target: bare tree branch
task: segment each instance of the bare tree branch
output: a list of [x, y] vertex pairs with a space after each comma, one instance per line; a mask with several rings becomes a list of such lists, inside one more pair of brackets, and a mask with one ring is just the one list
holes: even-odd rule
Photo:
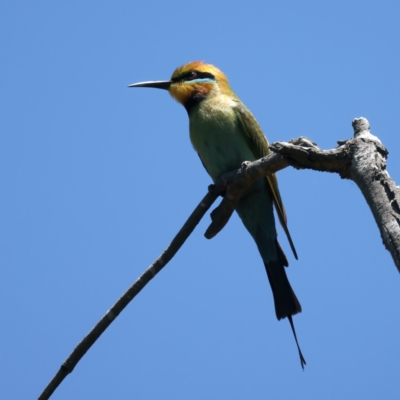
[[225, 190], [225, 196], [221, 203], [211, 214], [212, 222], [204, 235], [208, 238], [215, 236], [225, 225], [233, 211], [243, 192], [250, 184], [261, 177], [290, 165], [297, 169], [311, 169], [319, 171], [338, 173], [342, 178], [353, 180], [361, 190], [372, 212], [381, 234], [384, 245], [391, 254], [395, 264], [400, 272], [400, 189], [390, 177], [386, 169], [386, 160], [388, 152], [377, 137], [371, 134], [368, 121], [363, 117], [353, 120], [354, 138], [346, 141], [341, 141], [336, 149], [322, 151], [310, 140], [303, 137], [292, 140], [288, 143], [282, 142], [273, 143], [270, 147], [274, 154], [251, 163], [244, 163], [240, 169], [223, 175], [221, 181], [217, 182], [216, 186], [221, 194]]
[[95, 326], [83, 339], [64, 362], [57, 373], [39, 397], [38, 400], [44, 400], [49, 399], [52, 394], [68, 374], [72, 372], [76, 365], [95, 342], [121, 312], [130, 302], [144, 287], [173, 257], [193, 231], [204, 215], [214, 202], [218, 196], [210, 191], [202, 200], [193, 212], [171, 243], [157, 259], [129, 288], [107, 312]]
[[278, 142], [270, 146], [274, 153], [253, 162], [244, 162], [239, 170], [223, 174], [215, 184], [210, 186], [208, 192], [170, 244], [158, 259], [146, 270], [108, 311], [96, 325], [78, 345], [64, 362], [57, 373], [39, 397], [39, 400], [47, 400], [68, 374], [72, 372], [78, 362], [113, 321], [130, 302], [159, 271], [171, 260], [219, 195], [224, 195], [221, 203], [211, 214], [212, 222], [204, 235], [208, 238], [212, 238], [226, 225], [244, 191], [256, 180], [289, 166], [299, 169], [311, 169], [319, 171], [338, 173], [343, 179], [351, 179], [357, 184], [370, 207], [381, 233], [384, 245], [390, 252], [397, 267], [400, 272], [400, 189], [390, 177], [386, 170], [386, 159], [388, 152], [379, 139], [370, 133], [368, 121], [363, 117], [353, 120], [354, 138], [347, 141], [341, 141], [336, 149], [322, 151], [310, 140], [303, 137], [292, 140], [288, 143]]
[[369, 124], [367, 120], [361, 118], [353, 121], [353, 125], [355, 132], [355, 141], [351, 144], [352, 150], [352, 161], [350, 172], [351, 179], [357, 184], [364, 196], [373, 214], [380, 231], [383, 242], [386, 248], [391, 254], [397, 268], [400, 272], [400, 189], [389, 175], [386, 169], [386, 160], [388, 153], [386, 149], [377, 138], [369, 133]]

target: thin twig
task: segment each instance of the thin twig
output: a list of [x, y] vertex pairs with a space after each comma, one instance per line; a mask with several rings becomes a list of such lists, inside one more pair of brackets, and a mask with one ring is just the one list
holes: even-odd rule
[[71, 373], [80, 360], [113, 321], [130, 302], [161, 269], [170, 261], [193, 231], [204, 215], [214, 202], [218, 196], [218, 192], [210, 190], [195, 209], [181, 229], [169, 245], [161, 255], [129, 288], [107, 312], [88, 334], [82, 340], [64, 362], [57, 373], [53, 378], [39, 397], [38, 400], [47, 400], [61, 383], [68, 374]]

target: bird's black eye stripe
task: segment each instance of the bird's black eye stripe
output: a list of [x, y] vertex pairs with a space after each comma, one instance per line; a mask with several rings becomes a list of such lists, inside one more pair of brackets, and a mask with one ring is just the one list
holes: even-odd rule
[[178, 82], [189, 81], [195, 79], [210, 79], [215, 80], [215, 76], [213, 74], [206, 72], [193, 71], [189, 71], [177, 77], [172, 79], [172, 82]]

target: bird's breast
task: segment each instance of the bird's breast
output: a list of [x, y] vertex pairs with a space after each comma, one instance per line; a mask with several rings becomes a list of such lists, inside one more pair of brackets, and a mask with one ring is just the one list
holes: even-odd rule
[[219, 98], [211, 100], [207, 99], [203, 101], [192, 110], [190, 114], [190, 135], [191, 141], [195, 149], [198, 153], [207, 171], [214, 181], [222, 174], [240, 167], [241, 163], [246, 160], [251, 161], [256, 160], [238, 123], [235, 111], [236, 101], [226, 96], [219, 96]]

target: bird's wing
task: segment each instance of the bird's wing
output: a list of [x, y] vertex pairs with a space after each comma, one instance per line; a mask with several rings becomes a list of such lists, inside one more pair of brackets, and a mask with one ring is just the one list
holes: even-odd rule
[[[250, 111], [239, 101], [238, 101], [235, 109], [239, 126], [247, 140], [250, 147], [256, 159], [264, 157], [271, 153], [268, 142], [260, 126]], [[271, 174], [266, 177], [271, 191], [273, 200], [278, 216], [280, 222], [287, 237], [296, 260], [298, 258], [297, 253], [290, 235], [287, 225], [287, 219], [285, 210], [279, 190], [278, 186], [278, 182], [275, 174]]]

